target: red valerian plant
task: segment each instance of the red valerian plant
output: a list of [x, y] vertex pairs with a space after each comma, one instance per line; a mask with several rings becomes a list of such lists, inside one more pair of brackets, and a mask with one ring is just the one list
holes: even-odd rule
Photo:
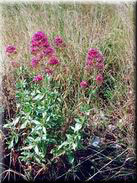
[[[39, 31], [33, 34], [30, 45], [32, 56], [30, 61], [33, 69], [32, 73], [29, 73], [28, 67], [23, 66], [17, 73], [18, 76], [25, 74], [20, 81], [20, 77], [17, 77], [17, 104], [20, 104], [21, 108], [16, 115], [20, 117], [18, 121], [19, 125], [19, 132], [22, 134], [23, 129], [26, 135], [27, 127], [29, 132], [24, 139], [24, 136], [22, 139], [24, 143], [22, 147], [20, 159], [26, 163], [26, 162], [30, 164], [30, 160], [32, 159], [39, 164], [47, 162], [46, 156], [49, 152], [54, 158], [64, 154], [68, 156], [70, 155], [70, 161], [72, 164], [73, 160], [72, 152], [81, 147], [80, 146], [81, 141], [82, 137], [82, 133], [84, 128], [87, 124], [87, 118], [86, 113], [90, 111], [90, 109], [85, 109], [85, 102], [89, 105], [91, 97], [95, 94], [97, 90], [103, 82], [104, 62], [104, 58], [102, 53], [98, 49], [94, 48], [90, 48], [87, 53], [86, 58], [83, 77], [78, 84], [78, 93], [80, 90], [80, 94], [76, 95], [78, 102], [80, 101], [79, 109], [81, 114], [75, 114], [74, 123], [69, 125], [67, 130], [63, 130], [64, 138], [59, 134], [62, 134], [62, 127], [64, 127], [66, 119], [66, 115], [62, 109], [62, 107], [64, 104], [63, 100], [65, 99], [62, 89], [72, 86], [73, 80], [75, 85], [77, 88], [77, 84], [73, 79], [71, 83], [69, 78], [66, 77], [70, 75], [69, 69], [69, 65], [60, 63], [60, 59], [57, 54], [58, 53], [62, 56], [64, 55], [62, 53], [63, 49], [57, 49], [65, 46], [63, 38], [60, 36], [56, 36], [54, 40], [54, 45], [50, 44], [48, 37], [44, 32]], [[12, 137], [9, 139], [9, 149], [13, 148], [15, 143], [18, 144], [18, 139], [16, 143], [13, 138], [15, 134], [16, 136], [17, 126], [13, 120], [13, 124], [10, 120], [9, 124], [11, 131], [8, 135]], [[54, 81], [54, 76], [53, 72], [56, 72], [56, 67], [60, 64], [59, 72], [63, 74], [64, 78], [63, 82], [56, 83], [58, 75]], [[8, 46], [5, 53], [12, 54], [16, 53], [16, 46]], [[36, 73], [39, 69], [35, 69], [38, 65], [43, 67], [38, 67], [43, 69], [42, 73]], [[81, 104], [83, 96], [87, 99]], [[16, 67], [16, 61], [11, 64]], [[61, 84], [65, 83], [65, 87], [63, 88]], [[67, 95], [69, 100], [69, 91]], [[70, 92], [70, 98], [72, 95]], [[86, 115], [80, 115], [85, 113]], [[25, 148], [28, 148], [26, 152]], [[27, 82], [31, 80], [32, 82]], [[21, 94], [24, 92], [24, 95]]]

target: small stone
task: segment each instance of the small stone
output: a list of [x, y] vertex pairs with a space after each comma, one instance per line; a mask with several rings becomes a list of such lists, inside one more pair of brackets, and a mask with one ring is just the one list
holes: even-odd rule
[[99, 147], [100, 142], [101, 142], [99, 137], [98, 136], [94, 136], [91, 142], [91, 145], [95, 147]]

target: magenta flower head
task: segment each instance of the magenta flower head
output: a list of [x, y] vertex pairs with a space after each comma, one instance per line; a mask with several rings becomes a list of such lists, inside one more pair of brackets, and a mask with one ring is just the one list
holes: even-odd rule
[[104, 58], [102, 53], [100, 52], [99, 51], [96, 57], [96, 61], [99, 63], [103, 63], [104, 62]]
[[34, 47], [39, 47], [39, 42], [38, 41], [32, 40], [31, 42], [31, 46]]
[[54, 56], [52, 56], [49, 60], [48, 64], [52, 65], [56, 65], [60, 64], [59, 60]]
[[33, 57], [35, 58], [32, 58], [31, 64], [33, 68], [36, 67], [40, 60], [41, 59], [37, 57]]
[[37, 82], [43, 80], [43, 77], [40, 75], [36, 75], [38, 76], [34, 76], [33, 81], [33, 82]]
[[40, 31], [36, 32], [32, 37], [32, 40], [35, 41], [39, 41], [43, 39], [44, 37], [45, 39], [45, 33]]
[[88, 51], [88, 57], [91, 58], [96, 58], [99, 52], [96, 48], [90, 48]]
[[104, 63], [98, 63], [97, 61], [96, 66], [96, 68], [103, 71], [104, 69]]
[[42, 46], [45, 48], [49, 47], [50, 45], [48, 41], [43, 43], [42, 42]]
[[31, 49], [31, 54], [36, 55], [39, 51], [39, 47], [33, 47], [29, 48]]
[[87, 56], [86, 65], [87, 66], [93, 66], [94, 62], [93, 63], [93, 59], [91, 59], [88, 57]]
[[12, 45], [8, 45], [6, 48], [6, 52], [9, 54], [16, 54], [17, 53], [16, 48], [16, 47]]
[[49, 68], [45, 68], [45, 73], [49, 75], [52, 75], [53, 71], [53, 70]]
[[45, 47], [43, 48], [47, 47], [46, 48], [50, 46], [49, 41], [48, 43], [48, 38], [45, 34], [45, 36], [40, 42], [41, 47]]
[[98, 74], [96, 77], [96, 83], [100, 85], [103, 83], [103, 78], [102, 74]]
[[55, 52], [55, 50], [51, 47], [47, 47], [47, 48], [43, 50], [43, 55], [46, 56], [52, 56]]
[[93, 58], [91, 58], [87, 56], [85, 64], [85, 69], [88, 71], [92, 70], [90, 69], [93, 68], [94, 64], [94, 62]]
[[56, 36], [54, 39], [54, 44], [58, 47], [62, 47], [64, 44], [64, 42], [61, 36]]
[[89, 86], [88, 85], [87, 81], [83, 80], [84, 81], [80, 82], [80, 86], [81, 88], [85, 88]]
[[100, 66], [101, 63], [103, 68], [104, 59], [103, 55], [98, 49], [94, 48], [90, 48], [88, 51], [87, 57], [86, 60], [86, 65], [93, 65], [94, 58], [95, 60], [96, 58], [97, 67], [101, 68], [101, 64]]

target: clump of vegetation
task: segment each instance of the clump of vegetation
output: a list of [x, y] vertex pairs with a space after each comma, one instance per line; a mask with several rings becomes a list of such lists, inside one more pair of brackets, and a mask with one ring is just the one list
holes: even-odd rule
[[[87, 124], [87, 116], [85, 113], [90, 111], [81, 111], [84, 103], [79, 101], [83, 100], [88, 101], [88, 104], [90, 104], [90, 98], [94, 95], [103, 82], [104, 62], [104, 58], [102, 54], [99, 50], [90, 48], [87, 54], [83, 77], [86, 80], [82, 80], [77, 87], [78, 91], [74, 99], [75, 103], [79, 104], [79, 112], [75, 113], [71, 109], [71, 122], [66, 122], [68, 117], [63, 111], [65, 104], [63, 100], [65, 94], [60, 89], [62, 86], [64, 89], [63, 83], [59, 83], [55, 80], [57, 73], [56, 73], [59, 66], [60, 72], [63, 66], [56, 54], [56, 52], [65, 52], [67, 55], [67, 49], [61, 36], [56, 36], [53, 42], [55, 45], [54, 49], [49, 42], [48, 37], [44, 32], [38, 31], [32, 37], [30, 48], [33, 57], [29, 68], [22, 66], [18, 63], [12, 61], [17, 53], [16, 47], [11, 45], [6, 46], [6, 51], [11, 60], [12, 67], [14, 67], [16, 86], [16, 117], [11, 122], [11, 118], [4, 126], [4, 128], [8, 129], [8, 136], [7, 140], [8, 148], [17, 152], [19, 159], [29, 165], [32, 162], [41, 165], [44, 163], [48, 163], [49, 159], [48, 156], [51, 155], [53, 161], [61, 155], [67, 155], [70, 163], [73, 163], [74, 159], [73, 151], [82, 148], [82, 141], [83, 131]], [[71, 87], [76, 83], [72, 82]], [[41, 69], [37, 70], [39, 66]], [[90, 105], [89, 106], [89, 110], [91, 110]], [[34, 74], [39, 72], [39, 74]]]

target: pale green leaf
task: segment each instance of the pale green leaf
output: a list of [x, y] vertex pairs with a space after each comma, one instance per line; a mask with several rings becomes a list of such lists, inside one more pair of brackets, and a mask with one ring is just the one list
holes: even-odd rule
[[39, 150], [37, 145], [36, 144], [34, 151], [35, 149], [35, 152], [38, 156], [39, 154]]
[[70, 153], [72, 154], [68, 154], [68, 159], [69, 163], [73, 164], [74, 162], [74, 154]]
[[39, 94], [32, 99], [34, 100], [39, 100], [43, 99], [44, 95], [43, 93], [43, 95]]
[[82, 127], [82, 125], [78, 123], [75, 124], [74, 132], [75, 132], [79, 131]]
[[28, 121], [26, 121], [21, 125], [20, 129], [22, 129], [26, 128]]
[[20, 117], [18, 117], [14, 119], [13, 121], [14, 127], [19, 121]]

